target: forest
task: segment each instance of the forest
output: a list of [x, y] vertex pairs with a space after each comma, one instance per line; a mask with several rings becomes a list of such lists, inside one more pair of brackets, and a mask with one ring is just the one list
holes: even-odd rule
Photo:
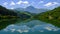
[[60, 27], [60, 6], [55, 8], [51, 10], [48, 10], [48, 11], [37, 14], [32, 15], [34, 14], [27, 12], [20, 12], [9, 9], [6, 8], [2, 6], [0, 6], [0, 30], [5, 28], [6, 27], [11, 24], [15, 24], [17, 21], [21, 21], [19, 22], [24, 21], [28, 21], [34, 19], [39, 20], [44, 22], [49, 23], [56, 26], [56, 27]]
[[[52, 10], [48, 10], [50, 11], [43, 12], [33, 17], [36, 19], [47, 23], [49, 23], [55, 25], [55, 26], [60, 27], [60, 6], [55, 8]], [[37, 16], [38, 16], [38, 17], [37, 18]]]

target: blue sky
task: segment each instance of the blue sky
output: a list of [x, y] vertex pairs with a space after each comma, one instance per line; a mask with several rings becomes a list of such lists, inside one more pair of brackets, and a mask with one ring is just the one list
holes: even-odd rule
[[25, 8], [29, 6], [34, 6], [36, 8], [46, 8], [50, 9], [54, 8], [58, 6], [60, 6], [60, 0], [0, 0], [0, 5], [1, 5], [5, 7], [10, 9], [19, 8], [20, 7], [21, 8]]

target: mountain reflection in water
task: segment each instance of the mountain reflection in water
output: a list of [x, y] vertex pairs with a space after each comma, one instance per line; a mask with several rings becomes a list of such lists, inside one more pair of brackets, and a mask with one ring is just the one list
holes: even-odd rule
[[[6, 33], [7, 34], [7, 33], [11, 34], [9, 33], [14, 34], [12, 33], [18, 34], [16, 33], [20, 34], [20, 33], [24, 34], [28, 33], [29, 34], [36, 34], [36, 33], [40, 34], [41, 33], [42, 34], [46, 33], [46, 34], [50, 33], [51, 34], [59, 34], [60, 30], [60, 28], [54, 26], [50, 24], [48, 24], [44, 22], [42, 22], [38, 20], [33, 20], [31, 21], [26, 23], [22, 22], [17, 24], [12, 24], [8, 26], [4, 29], [0, 31], [1, 34], [2, 34]], [[3, 32], [4, 32], [5, 33], [3, 33]], [[42, 33], [42, 32], [43, 32], [44, 33]]]

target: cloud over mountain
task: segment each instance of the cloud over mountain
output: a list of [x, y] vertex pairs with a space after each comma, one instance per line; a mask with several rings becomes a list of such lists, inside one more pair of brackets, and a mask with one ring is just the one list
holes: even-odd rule
[[20, 5], [21, 4], [29, 4], [29, 2], [27, 1], [21, 1], [21, 0], [16, 3], [16, 4]]
[[4, 1], [3, 5], [7, 5], [9, 3], [5, 2]]
[[44, 6], [48, 7], [53, 6], [59, 4], [58, 2], [49, 2], [44, 5]]
[[11, 5], [16, 5], [12, 0], [10, 5], [13, 6]]

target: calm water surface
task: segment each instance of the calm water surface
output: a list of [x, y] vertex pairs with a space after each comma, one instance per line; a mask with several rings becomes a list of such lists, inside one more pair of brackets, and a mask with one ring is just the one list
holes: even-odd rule
[[8, 26], [4, 29], [0, 31], [0, 34], [60, 34], [60, 28], [54, 26], [54, 25], [47, 23], [37, 20], [31, 20], [33, 21], [25, 22], [21, 22], [17, 24], [12, 24]]

